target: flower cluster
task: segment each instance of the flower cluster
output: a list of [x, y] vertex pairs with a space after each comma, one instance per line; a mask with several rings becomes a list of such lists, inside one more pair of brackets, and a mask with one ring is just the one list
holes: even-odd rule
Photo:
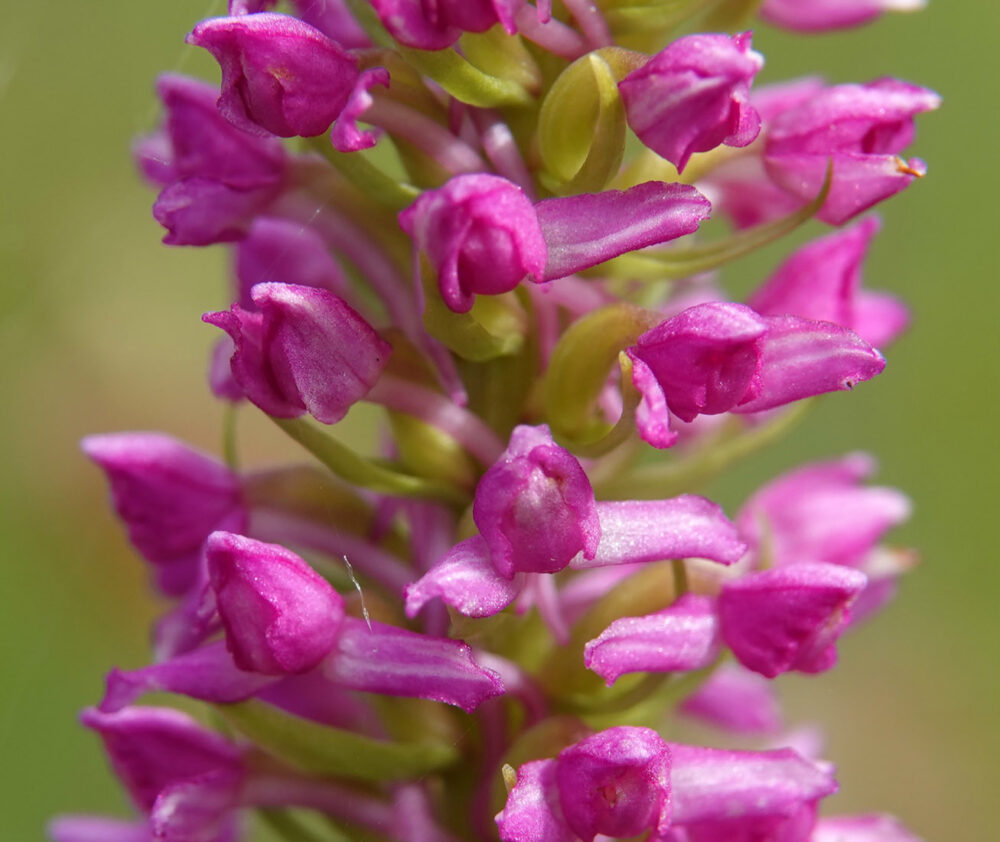
[[[573, 842], [640, 838], [656, 842], [916, 842], [893, 818], [877, 815], [819, 819], [821, 801], [839, 786], [814, 742], [786, 733], [770, 680], [786, 672], [822, 673], [836, 664], [838, 639], [886, 603], [913, 557], [881, 542], [910, 512], [897, 490], [865, 484], [875, 465], [862, 453], [802, 467], [765, 484], [732, 518], [696, 491], [735, 460], [784, 431], [814, 396], [851, 389], [884, 370], [884, 350], [907, 325], [907, 308], [892, 295], [862, 288], [862, 264], [880, 221], [862, 213], [925, 175], [924, 162], [900, 157], [913, 138], [915, 115], [938, 106], [935, 93], [896, 78], [830, 86], [815, 78], [755, 86], [764, 61], [746, 28], [750, 8], [773, 24], [810, 32], [860, 24], [888, 10], [920, 5], [899, 0], [682, 0], [665, 4], [574, 0], [290, 0], [230, 0], [228, 16], [201, 21], [186, 39], [218, 60], [222, 86], [169, 74], [158, 81], [164, 126], [135, 145], [140, 171], [161, 189], [153, 209], [170, 245], [230, 244], [233, 306], [202, 318], [220, 331], [207, 370], [210, 389], [230, 413], [260, 411], [301, 446], [310, 463], [241, 471], [234, 424], [229, 423], [225, 462], [158, 432], [92, 435], [82, 447], [108, 478], [113, 505], [169, 607], [154, 627], [152, 663], [109, 673], [103, 698], [81, 718], [99, 737], [137, 812], [130, 820], [66, 815], [49, 826], [54, 842], [231, 842], [245, 838], [253, 810], [289, 840]], [[793, 252], [745, 301], [726, 300], [713, 271], [815, 218], [839, 227]], [[388, 431], [378, 454], [362, 454], [337, 437], [335, 425], [362, 400], [385, 409]], [[678, 742], [668, 712], [757, 740], [758, 750], [708, 748]], [[218, 731], [172, 709], [134, 704], [149, 692], [180, 694], [207, 704]], [[307, 810], [328, 820], [326, 837], [302, 819]]]

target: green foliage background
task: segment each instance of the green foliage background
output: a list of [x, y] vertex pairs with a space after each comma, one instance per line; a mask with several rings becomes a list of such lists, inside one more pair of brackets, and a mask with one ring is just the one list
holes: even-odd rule
[[[225, 306], [223, 250], [172, 250], [158, 245], [161, 232], [148, 214], [152, 196], [131, 171], [129, 140], [156, 125], [152, 80], [166, 68], [215, 78], [215, 69], [181, 42], [196, 19], [223, 12], [222, 2], [37, 2], [4, 4], [0, 40], [0, 137], [0, 380], [3, 390], [0, 471], [0, 840], [40, 839], [43, 822], [55, 812], [123, 812], [127, 807], [105, 768], [96, 740], [75, 724], [76, 712], [99, 697], [102, 675], [111, 665], [136, 666], [145, 661], [147, 624], [155, 611], [142, 572], [107, 509], [103, 480], [77, 451], [82, 434], [122, 429], [159, 429], [217, 450], [219, 412], [203, 388], [205, 352], [215, 332], [198, 321], [202, 311]], [[885, 224], [866, 271], [869, 285], [903, 293], [916, 314], [912, 331], [890, 350], [887, 373], [855, 393], [827, 398], [784, 445], [753, 458], [710, 490], [732, 511], [752, 487], [802, 460], [866, 448], [882, 459], [880, 481], [904, 488], [916, 501], [916, 517], [894, 540], [920, 549], [923, 560], [890, 610], [842, 644], [842, 666], [818, 680], [783, 679], [793, 722], [823, 722], [844, 792], [828, 805], [837, 812], [883, 810], [896, 813], [927, 840], [968, 841], [995, 839], [998, 733], [997, 540], [997, 381], [996, 142], [1000, 134], [996, 91], [998, 6], [973, 0], [934, 0], [924, 14], [895, 16], [851, 33], [805, 38], [758, 27], [754, 45], [767, 56], [766, 80], [819, 72], [836, 81], [861, 81], [890, 73], [934, 87], [946, 98], [942, 112], [921, 117], [914, 152], [930, 161], [930, 175], [884, 207]], [[741, 265], [727, 276], [737, 292], [753, 286], [779, 260], [784, 245]], [[247, 423], [247, 436], [264, 460], [288, 452], [265, 425]]]

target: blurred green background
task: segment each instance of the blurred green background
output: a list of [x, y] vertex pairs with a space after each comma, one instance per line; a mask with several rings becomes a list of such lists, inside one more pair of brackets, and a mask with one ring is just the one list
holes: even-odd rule
[[[0, 607], [0, 840], [40, 839], [44, 821], [55, 812], [125, 810], [96, 742], [74, 723], [77, 710], [99, 698], [103, 673], [112, 665], [137, 666], [146, 659], [146, 626], [154, 611], [141, 569], [108, 511], [102, 477], [80, 456], [76, 442], [87, 432], [158, 428], [217, 451], [220, 412], [204, 390], [204, 354], [215, 332], [198, 321], [201, 312], [226, 305], [223, 250], [165, 249], [148, 210], [154, 195], [133, 175], [129, 139], [154, 127], [153, 77], [165, 69], [202, 74], [215, 72], [181, 40], [197, 19], [222, 12], [222, 1], [5, 3], [0, 31], [0, 105], [3, 121], [0, 191], [0, 363], [3, 367]], [[897, 814], [927, 840], [994, 840], [999, 757], [996, 594], [1000, 573], [995, 556], [998, 492], [995, 434], [1000, 392], [997, 376], [996, 146], [1000, 125], [995, 99], [997, 6], [977, 0], [937, 0], [921, 15], [893, 16], [860, 31], [812, 38], [792, 37], [759, 26], [754, 45], [767, 56], [766, 80], [819, 72], [836, 81], [862, 81], [889, 73], [936, 88], [946, 99], [942, 111], [921, 118], [914, 153], [929, 160], [930, 176], [884, 207], [885, 224], [866, 270], [868, 285], [905, 294], [915, 313], [913, 330], [890, 350], [887, 373], [856, 393], [828, 398], [786, 444], [753, 458], [712, 490], [731, 511], [753, 486], [802, 460], [866, 448], [881, 458], [880, 482], [900, 486], [915, 498], [916, 517], [893, 541], [919, 548], [923, 560], [890, 610], [842, 644], [842, 666], [820, 680], [783, 680], [793, 721], [825, 723], [843, 791], [829, 806], [839, 812], [883, 809]], [[781, 248], [741, 265], [735, 287], [754, 284], [778, 261]], [[266, 456], [282, 452], [272, 433], [250, 425], [254, 446]]]

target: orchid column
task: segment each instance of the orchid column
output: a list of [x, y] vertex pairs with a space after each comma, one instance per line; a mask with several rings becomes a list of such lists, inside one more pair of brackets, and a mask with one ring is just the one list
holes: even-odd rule
[[[296, 0], [278, 12], [268, 0], [231, 0], [228, 16], [197, 23], [187, 40], [219, 61], [222, 86], [169, 74], [157, 83], [166, 114], [162, 130], [135, 145], [141, 172], [161, 188], [153, 210], [169, 245], [229, 245], [232, 308], [202, 316], [218, 332], [206, 379], [229, 415], [262, 413], [302, 447], [303, 463], [256, 471], [231, 422], [221, 460], [158, 432], [93, 435], [82, 446], [109, 479], [113, 504], [168, 607], [154, 629], [151, 663], [108, 673], [104, 697], [80, 717], [99, 736], [136, 809], [130, 818], [62, 816], [49, 827], [55, 842], [221, 842], [252, 838], [252, 814], [289, 840], [569, 842], [639, 838], [664, 842], [913, 842], [917, 839], [889, 816], [818, 817], [838, 783], [818, 744], [785, 731], [772, 680], [789, 670], [818, 675], [836, 665], [838, 638], [886, 603], [913, 556], [881, 541], [910, 512], [899, 491], [865, 484], [875, 464], [861, 453], [804, 466], [763, 486], [732, 518], [697, 491], [739, 459], [780, 438], [822, 394], [849, 390], [879, 375], [908, 314], [899, 299], [861, 287], [865, 253], [880, 224], [867, 210], [925, 175], [924, 161], [900, 157], [913, 138], [915, 115], [938, 106], [935, 93], [895, 78], [830, 86], [815, 78], [755, 86], [765, 61], [748, 28], [755, 9], [774, 24], [810, 31], [859, 24], [903, 3], [850, 0], [525, 3], [521, 0]], [[745, 302], [730, 301], [712, 273], [814, 218], [837, 227], [791, 254]], [[381, 452], [360, 453], [335, 426], [361, 400], [385, 409]], [[688, 746], [676, 737], [684, 716], [756, 740], [756, 751]], [[202, 703], [203, 718], [134, 703], [150, 692], [181, 694]]]

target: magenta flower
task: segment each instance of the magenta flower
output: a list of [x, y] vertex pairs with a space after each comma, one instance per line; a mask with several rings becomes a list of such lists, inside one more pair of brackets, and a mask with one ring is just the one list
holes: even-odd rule
[[[66, 815], [48, 828], [54, 842], [239, 842], [243, 808], [294, 826], [299, 809], [319, 813], [333, 837], [429, 842], [498, 838], [503, 842], [916, 842], [896, 821], [878, 815], [817, 820], [821, 800], [837, 789], [817, 731], [783, 734], [772, 676], [829, 669], [843, 630], [882, 605], [915, 555], [880, 544], [909, 508], [898, 491], [862, 485], [871, 465], [861, 456], [802, 467], [759, 489], [733, 523], [720, 506], [691, 492], [781, 430], [795, 415], [769, 410], [874, 378], [886, 364], [878, 349], [906, 325], [906, 309], [893, 297], [861, 289], [862, 262], [878, 224], [873, 218], [799, 248], [744, 304], [726, 302], [709, 273], [791, 230], [826, 197], [820, 218], [838, 224], [907, 185], [924, 166], [898, 157], [912, 140], [914, 116], [939, 104], [935, 93], [894, 79], [829, 87], [813, 77], [750, 91], [763, 62], [748, 33], [671, 36], [687, 23], [656, 3], [525, 0], [292, 0], [228, 0], [229, 16], [200, 22], [186, 39], [219, 61], [222, 90], [176, 76], [159, 81], [166, 123], [135, 147], [139, 167], [162, 191], [153, 210], [172, 245], [234, 242], [230, 309], [202, 316], [218, 329], [209, 380], [216, 397], [255, 404], [316, 463], [236, 472], [162, 435], [126, 434], [88, 438], [83, 448], [107, 473], [114, 505], [172, 605], [154, 627], [152, 662], [108, 672], [99, 708], [85, 711], [138, 810], [132, 820]], [[813, 31], [856, 23], [911, 0], [767, 0], [753, 5], [776, 23]], [[657, 730], [663, 706], [782, 749], [735, 751], [667, 743]], [[152, 691], [207, 702], [239, 735], [233, 744], [177, 713], [129, 707]], [[301, 416], [334, 425], [362, 400], [383, 406], [375, 453], [354, 452], [351, 433], [332, 435]], [[223, 440], [229, 465], [261, 462], [229, 405]], [[787, 216], [781, 223], [735, 236], [692, 236], [714, 211], [741, 228]], [[740, 4], [718, 4], [718, 26]]]
[[113, 506], [125, 525], [132, 543], [152, 566], [157, 587], [168, 595], [179, 596], [191, 590], [197, 579], [203, 545], [209, 534], [218, 529], [243, 530], [247, 517], [240, 480], [224, 465], [168, 436], [154, 433], [122, 433], [86, 437], [82, 443], [83, 451], [104, 470], [109, 480]]
[[395, 40], [406, 46], [427, 50], [438, 50], [451, 46], [464, 32], [483, 32], [499, 22], [509, 34], [515, 33], [514, 14], [524, 4], [524, 0], [435, 0], [429, 3], [422, 0], [370, 0], [382, 23]]
[[158, 801], [176, 785], [214, 775], [229, 783], [238, 783], [244, 772], [242, 752], [235, 746], [216, 734], [204, 728], [186, 715], [172, 709], [147, 707], [125, 709], [115, 713], [104, 713], [89, 708], [80, 715], [83, 724], [97, 732], [103, 741], [114, 771], [139, 809], [148, 813], [156, 808]]
[[702, 414], [714, 415], [725, 411], [756, 412], [826, 392], [848, 389], [880, 373], [886, 364], [880, 353], [851, 331], [834, 324], [786, 316], [761, 316], [744, 305], [716, 302], [693, 306], [641, 335], [636, 345], [628, 349], [629, 355], [646, 363], [659, 385], [669, 410], [687, 422]]
[[333, 424], [340, 420], [354, 403], [363, 398], [374, 385], [387, 361], [391, 348], [360, 315], [338, 297], [322, 289], [277, 283], [264, 283], [253, 287], [250, 298], [258, 311], [246, 311], [237, 303], [228, 311], [204, 314], [203, 320], [226, 331], [236, 344], [231, 363], [233, 376], [250, 401], [269, 414], [279, 417], [296, 417], [308, 412], [324, 423]]
[[911, 506], [905, 495], [892, 488], [861, 485], [862, 481], [873, 473], [876, 466], [870, 457], [860, 453], [849, 455], [839, 460], [805, 466], [782, 476], [763, 487], [750, 498], [740, 512], [738, 522], [741, 535], [755, 548], [765, 548], [772, 565], [784, 565], [807, 561], [816, 561], [858, 567], [888, 531], [908, 518]]
[[665, 840], [670, 823], [670, 750], [661, 737], [652, 729], [632, 727], [615, 727], [588, 737], [564, 749], [555, 760], [538, 760], [522, 765], [517, 771], [517, 784], [510, 793], [505, 808], [496, 818], [501, 840], [505, 842], [591, 842], [598, 836], [631, 837], [650, 829], [653, 833], [650, 839]]
[[546, 426], [531, 427], [521, 425], [513, 431], [507, 451], [485, 474], [477, 487], [473, 510], [474, 519], [487, 545], [492, 563], [498, 572], [509, 579], [517, 572], [551, 573], [563, 569], [579, 553], [592, 559], [597, 551], [601, 530], [593, 490], [579, 462], [567, 451], [554, 443]]
[[733, 37], [720, 34], [689, 35], [678, 39], [624, 79], [619, 84], [629, 124], [645, 145], [671, 162], [682, 172], [693, 153], [709, 151], [722, 144], [735, 147], [745, 147], [758, 136], [761, 121], [749, 101], [749, 85], [763, 65], [763, 58], [750, 48], [751, 33], [745, 32]]
[[760, 16], [774, 25], [802, 32], [814, 32], [858, 26], [876, 18], [886, 11], [913, 11], [923, 7], [927, 0], [765, 0], [760, 9]]
[[298, 556], [275, 544], [267, 544], [227, 532], [214, 532], [205, 547], [209, 575], [226, 636], [227, 645], [239, 669], [268, 674], [298, 673], [311, 669], [334, 647], [344, 612], [342, 597], [321, 577]]
[[688, 422], [700, 414], [716, 414], [728, 411], [760, 394], [761, 341], [768, 329], [767, 321], [743, 305], [716, 303], [691, 307], [640, 336], [631, 353], [650, 367], [662, 389], [671, 412]]
[[895, 296], [861, 290], [861, 267], [871, 241], [881, 224], [873, 216], [852, 227], [812, 242], [801, 248], [785, 261], [766, 283], [749, 298], [748, 304], [761, 315], [789, 314], [814, 320], [832, 322], [852, 330], [874, 346], [882, 346], [892, 341], [907, 324], [909, 316], [904, 305]]
[[268, 132], [283, 137], [319, 135], [328, 129], [343, 108], [358, 75], [356, 60], [320, 31], [296, 18], [276, 13], [259, 13], [234, 17], [209, 19], [198, 25], [187, 38], [188, 43], [205, 48], [219, 62], [222, 72], [222, 89], [218, 105], [223, 116], [239, 128], [252, 133]]
[[[583, 548], [570, 560], [569, 567], [578, 570], [599, 567], [619, 566], [690, 557], [703, 558], [726, 565], [739, 561], [746, 549], [733, 525], [718, 506], [707, 499], [693, 495], [683, 495], [676, 498], [654, 501], [601, 501], [596, 504], [599, 539], [595, 552], [589, 556]], [[522, 591], [525, 573], [558, 571], [528, 571], [516, 567], [512, 578], [496, 565], [493, 550], [483, 536], [475, 536], [456, 545], [418, 581], [406, 587], [405, 594], [407, 615], [413, 618], [427, 602], [436, 597], [466, 616], [477, 617], [492, 616], [510, 605]], [[519, 553], [538, 552], [529, 542], [526, 548], [511, 549], [514, 563], [521, 564]], [[570, 519], [568, 549], [577, 542], [576, 527]], [[500, 501], [506, 499], [501, 487], [494, 487]], [[571, 519], [571, 510], [567, 507], [562, 516]], [[507, 544], [500, 543], [501, 551], [506, 552]], [[553, 542], [553, 537], [545, 537], [544, 542]]]
[[215, 106], [216, 92], [210, 85], [181, 76], [165, 75], [157, 82], [157, 90], [166, 110], [165, 126], [162, 131], [140, 141], [134, 149], [138, 164], [148, 178], [164, 187], [154, 207], [154, 216], [169, 231], [164, 242], [174, 245], [201, 245], [241, 239], [251, 224], [254, 216], [269, 206], [284, 190], [286, 178], [286, 155], [277, 139], [249, 135], [236, 128], [219, 114]]
[[916, 114], [937, 108], [941, 102], [938, 95], [927, 89], [887, 77], [864, 85], [840, 85], [827, 88], [799, 104], [780, 113], [768, 125], [764, 161], [768, 174], [779, 185], [802, 200], [817, 196], [824, 181], [828, 162], [832, 160], [834, 173], [830, 194], [818, 216], [826, 222], [840, 224], [906, 187], [925, 172], [925, 164], [919, 159], [907, 161], [898, 156], [914, 137], [913, 119]]
[[536, 213], [528, 197], [513, 183], [494, 175], [472, 174], [454, 177], [438, 190], [425, 191], [415, 203], [399, 215], [400, 226], [413, 238], [415, 255], [426, 257], [435, 272], [442, 297], [447, 305], [456, 312], [466, 312], [471, 308], [475, 294], [497, 295], [512, 290], [528, 275], [540, 280], [545, 268], [547, 251]]
[[815, 562], [804, 562], [749, 574], [726, 583], [717, 599], [721, 634], [726, 644], [744, 666], [769, 678], [790, 670], [812, 673], [824, 672], [836, 663], [836, 640], [847, 625], [851, 603], [865, 587], [868, 578], [859, 571], [837, 565]]

